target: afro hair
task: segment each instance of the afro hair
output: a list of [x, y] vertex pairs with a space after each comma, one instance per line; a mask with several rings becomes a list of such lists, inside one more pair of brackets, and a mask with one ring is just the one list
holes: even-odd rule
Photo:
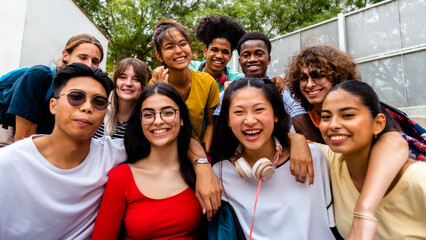
[[204, 43], [207, 48], [215, 38], [223, 38], [227, 39], [230, 43], [232, 52], [237, 46], [237, 44], [240, 39], [246, 32], [244, 28], [241, 23], [229, 17], [219, 15], [215, 16], [206, 17], [202, 18], [198, 24], [195, 28], [195, 35], [197, 40]]
[[252, 31], [254, 32], [249, 32], [244, 35], [239, 41], [236, 48], [238, 52], [239, 56], [240, 55], [240, 51], [241, 45], [245, 42], [249, 40], [259, 40], [264, 41], [268, 49], [268, 53], [270, 56], [271, 52], [271, 47], [272, 49], [271, 43], [269, 39], [266, 35], [262, 33], [257, 31]]

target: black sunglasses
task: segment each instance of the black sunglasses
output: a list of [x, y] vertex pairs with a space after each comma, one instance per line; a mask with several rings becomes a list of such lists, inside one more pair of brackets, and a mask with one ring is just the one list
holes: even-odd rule
[[[86, 100], [86, 96], [90, 96], [83, 91], [81, 90], [70, 90], [69, 92], [65, 93], [62, 94], [57, 97], [58, 100], [62, 95], [67, 95], [67, 99], [69, 104], [72, 106], [77, 107], [83, 105]], [[93, 95], [91, 99], [91, 103], [94, 108], [101, 111], [106, 109], [109, 104], [108, 100], [105, 96], [99, 95]]]

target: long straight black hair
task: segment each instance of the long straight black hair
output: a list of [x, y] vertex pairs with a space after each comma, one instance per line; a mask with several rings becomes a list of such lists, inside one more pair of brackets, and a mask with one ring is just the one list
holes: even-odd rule
[[133, 111], [128, 123], [124, 139], [125, 148], [128, 156], [127, 163], [133, 163], [149, 155], [152, 146], [143, 133], [140, 119], [141, 107], [144, 101], [150, 97], [157, 94], [166, 96], [175, 102], [178, 107], [181, 121], [182, 119], [183, 125], [180, 129], [177, 139], [180, 172], [184, 180], [191, 188], [195, 188], [195, 174], [192, 165], [187, 157], [188, 146], [190, 141], [192, 128], [190, 123], [188, 110], [185, 103], [180, 94], [175, 88], [168, 84], [163, 83], [159, 83], [148, 86], [144, 89]]

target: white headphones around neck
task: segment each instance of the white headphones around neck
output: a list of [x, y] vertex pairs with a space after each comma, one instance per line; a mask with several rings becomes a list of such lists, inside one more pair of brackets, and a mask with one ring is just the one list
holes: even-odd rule
[[[262, 179], [264, 181], [271, 179], [274, 173], [275, 167], [276, 167], [272, 161], [267, 158], [261, 158], [254, 164], [252, 169], [247, 160], [240, 156], [243, 149], [243, 145], [241, 143], [236, 150], [235, 156], [236, 156], [232, 162], [235, 166], [236, 169], [240, 176], [246, 179], [251, 179], [253, 176], [258, 180]], [[274, 159], [275, 160], [279, 155], [282, 151], [282, 146], [277, 138], [273, 136], [276, 148], [276, 153]], [[235, 159], [238, 158], [236, 161]]]

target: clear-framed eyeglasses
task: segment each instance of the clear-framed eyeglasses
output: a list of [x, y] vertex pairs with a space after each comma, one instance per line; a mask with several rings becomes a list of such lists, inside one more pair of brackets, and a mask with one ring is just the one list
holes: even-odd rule
[[170, 108], [166, 108], [159, 112], [156, 112], [152, 110], [143, 110], [140, 115], [141, 122], [146, 125], [150, 125], [151, 124], [155, 121], [157, 113], [158, 114], [159, 114], [161, 119], [165, 122], [168, 123], [170, 123], [174, 121], [176, 117], [176, 113], [179, 109]]

